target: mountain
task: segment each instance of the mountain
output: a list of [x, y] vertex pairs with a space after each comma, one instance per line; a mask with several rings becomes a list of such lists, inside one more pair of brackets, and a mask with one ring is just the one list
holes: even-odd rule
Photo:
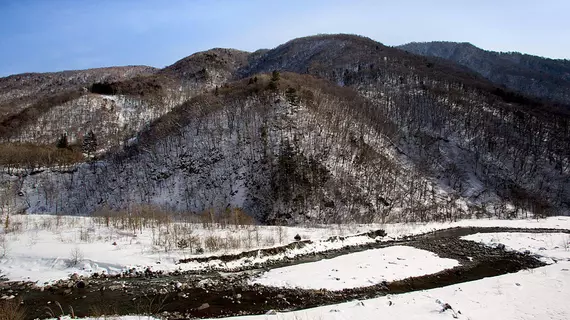
[[[31, 162], [3, 156], [0, 195], [1, 209], [37, 213], [95, 214], [103, 210], [136, 210], [137, 206], [155, 206], [176, 212], [222, 214], [227, 208], [239, 207], [260, 222], [281, 224], [307, 222], [375, 222], [449, 220], [471, 217], [512, 217], [532, 213], [540, 215], [567, 214], [570, 208], [570, 115], [564, 107], [533, 99], [497, 86], [480, 75], [447, 60], [416, 55], [362, 37], [350, 35], [320, 35], [292, 40], [271, 50], [261, 50], [251, 53], [228, 49], [214, 49], [189, 56], [163, 69], [121, 80], [87, 84], [89, 100], [78, 104], [84, 96], [52, 106], [68, 113], [66, 118], [77, 119], [102, 109], [95, 101], [111, 100], [120, 108], [130, 108], [140, 121], [133, 125], [133, 118], [122, 118], [132, 130], [120, 133], [105, 131], [115, 120], [110, 118], [79, 125], [79, 120], [69, 120], [69, 127], [76, 126], [107, 138], [95, 157], [51, 163]], [[18, 139], [34, 144], [56, 143], [56, 135], [42, 140], [31, 136], [32, 129], [18, 131]], [[31, 121], [36, 127], [52, 125], [62, 131], [62, 121], [55, 116]], [[6, 150], [15, 150], [17, 144], [9, 139], [5, 141]]]
[[549, 100], [566, 105], [570, 105], [570, 60], [563, 60], [551, 59], [514, 52], [496, 52], [483, 50], [469, 43], [443, 42], [426, 42], [422, 43], [410, 43], [397, 47], [403, 50], [416, 54], [432, 57], [437, 57], [449, 60], [466, 67], [480, 74], [491, 81], [506, 88], [539, 98]]
[[53, 144], [62, 134], [66, 134], [71, 143], [79, 144], [84, 134], [90, 131], [96, 132], [100, 150], [107, 150], [122, 145], [151, 121], [166, 113], [175, 106], [207, 89], [211, 89], [224, 83], [232, 77], [231, 71], [245, 63], [249, 53], [225, 49], [214, 49], [195, 54], [161, 70], [143, 66], [106, 68], [54, 73], [16, 75], [0, 79], [0, 98], [0, 110], [5, 110], [4, 117], [0, 119], [0, 142]]

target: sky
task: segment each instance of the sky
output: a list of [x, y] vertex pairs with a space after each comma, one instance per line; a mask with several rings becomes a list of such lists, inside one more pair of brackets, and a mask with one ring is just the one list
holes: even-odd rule
[[249, 51], [275, 47], [293, 38], [322, 33], [347, 33], [363, 35], [388, 45], [399, 45], [414, 41], [451, 41], [470, 42], [484, 49], [498, 51], [516, 51], [553, 58], [570, 59], [570, 0], [431, 0], [350, 0], [287, 0], [160, 0], [0, 0], [0, 76], [26, 72], [42, 72], [122, 65], [147, 65], [161, 68], [193, 53], [216, 47], [233, 48]]

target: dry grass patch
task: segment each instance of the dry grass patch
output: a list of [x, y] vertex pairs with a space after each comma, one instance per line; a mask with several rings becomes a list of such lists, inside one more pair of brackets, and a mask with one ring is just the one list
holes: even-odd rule
[[0, 320], [25, 320], [25, 312], [21, 305], [19, 301], [13, 299], [11, 300], [0, 301]]

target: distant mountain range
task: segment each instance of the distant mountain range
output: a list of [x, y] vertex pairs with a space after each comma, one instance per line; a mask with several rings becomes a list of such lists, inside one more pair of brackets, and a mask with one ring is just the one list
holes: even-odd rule
[[[103, 211], [132, 210], [143, 206], [184, 213], [221, 214], [237, 206], [261, 223], [292, 224], [302, 222], [373, 222], [449, 220], [471, 217], [512, 217], [533, 213], [542, 215], [570, 213], [570, 115], [567, 106], [567, 62], [513, 54], [489, 53], [466, 44], [441, 44], [464, 49], [435, 50], [448, 58], [424, 56], [387, 46], [364, 37], [343, 34], [311, 36], [292, 40], [273, 49], [250, 52], [218, 48], [193, 54], [161, 70], [142, 66], [121, 67], [43, 74], [21, 74], [0, 79], [0, 209], [9, 212], [91, 214]], [[518, 84], [522, 90], [496, 84], [500, 78], [507, 84]], [[429, 47], [429, 44], [409, 44], [406, 49]]]
[[403, 50], [416, 54], [432, 57], [437, 57], [449, 60], [466, 67], [480, 74], [491, 81], [508, 89], [517, 91], [523, 94], [557, 102], [561, 104], [570, 105], [570, 60], [559, 60], [546, 58], [515, 52], [504, 53], [483, 50], [469, 43], [443, 42], [424, 42], [422, 43], [411, 43], [397, 47]]

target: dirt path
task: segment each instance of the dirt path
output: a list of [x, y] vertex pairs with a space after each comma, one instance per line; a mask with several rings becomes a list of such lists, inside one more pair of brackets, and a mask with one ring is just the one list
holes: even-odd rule
[[[290, 310], [307, 308], [359, 299], [371, 298], [387, 294], [394, 294], [434, 288], [518, 271], [523, 269], [539, 267], [545, 265], [531, 255], [487, 247], [474, 242], [461, 240], [461, 236], [484, 232], [561, 232], [570, 233], [570, 230], [493, 228], [454, 228], [412, 237], [400, 241], [378, 242], [299, 257], [293, 260], [286, 259], [261, 266], [262, 270], [253, 268], [237, 270], [230, 272], [176, 273], [165, 275], [150, 272], [134, 278], [97, 278], [69, 280], [41, 290], [30, 283], [1, 283], [0, 295], [14, 295], [23, 301], [28, 319], [44, 318], [64, 313], [79, 316], [94, 316], [106, 314], [160, 314], [169, 319], [185, 319], [199, 317], [217, 317], [247, 314], [261, 314], [271, 310]], [[407, 245], [431, 251], [442, 257], [455, 259], [460, 262], [460, 266], [434, 274], [366, 287], [336, 291], [274, 288], [248, 284], [248, 279], [263, 270], [289, 265], [310, 262], [345, 254], [395, 245]], [[246, 253], [225, 257], [227, 261], [252, 254]], [[281, 252], [281, 248], [272, 248], [273, 255]]]

